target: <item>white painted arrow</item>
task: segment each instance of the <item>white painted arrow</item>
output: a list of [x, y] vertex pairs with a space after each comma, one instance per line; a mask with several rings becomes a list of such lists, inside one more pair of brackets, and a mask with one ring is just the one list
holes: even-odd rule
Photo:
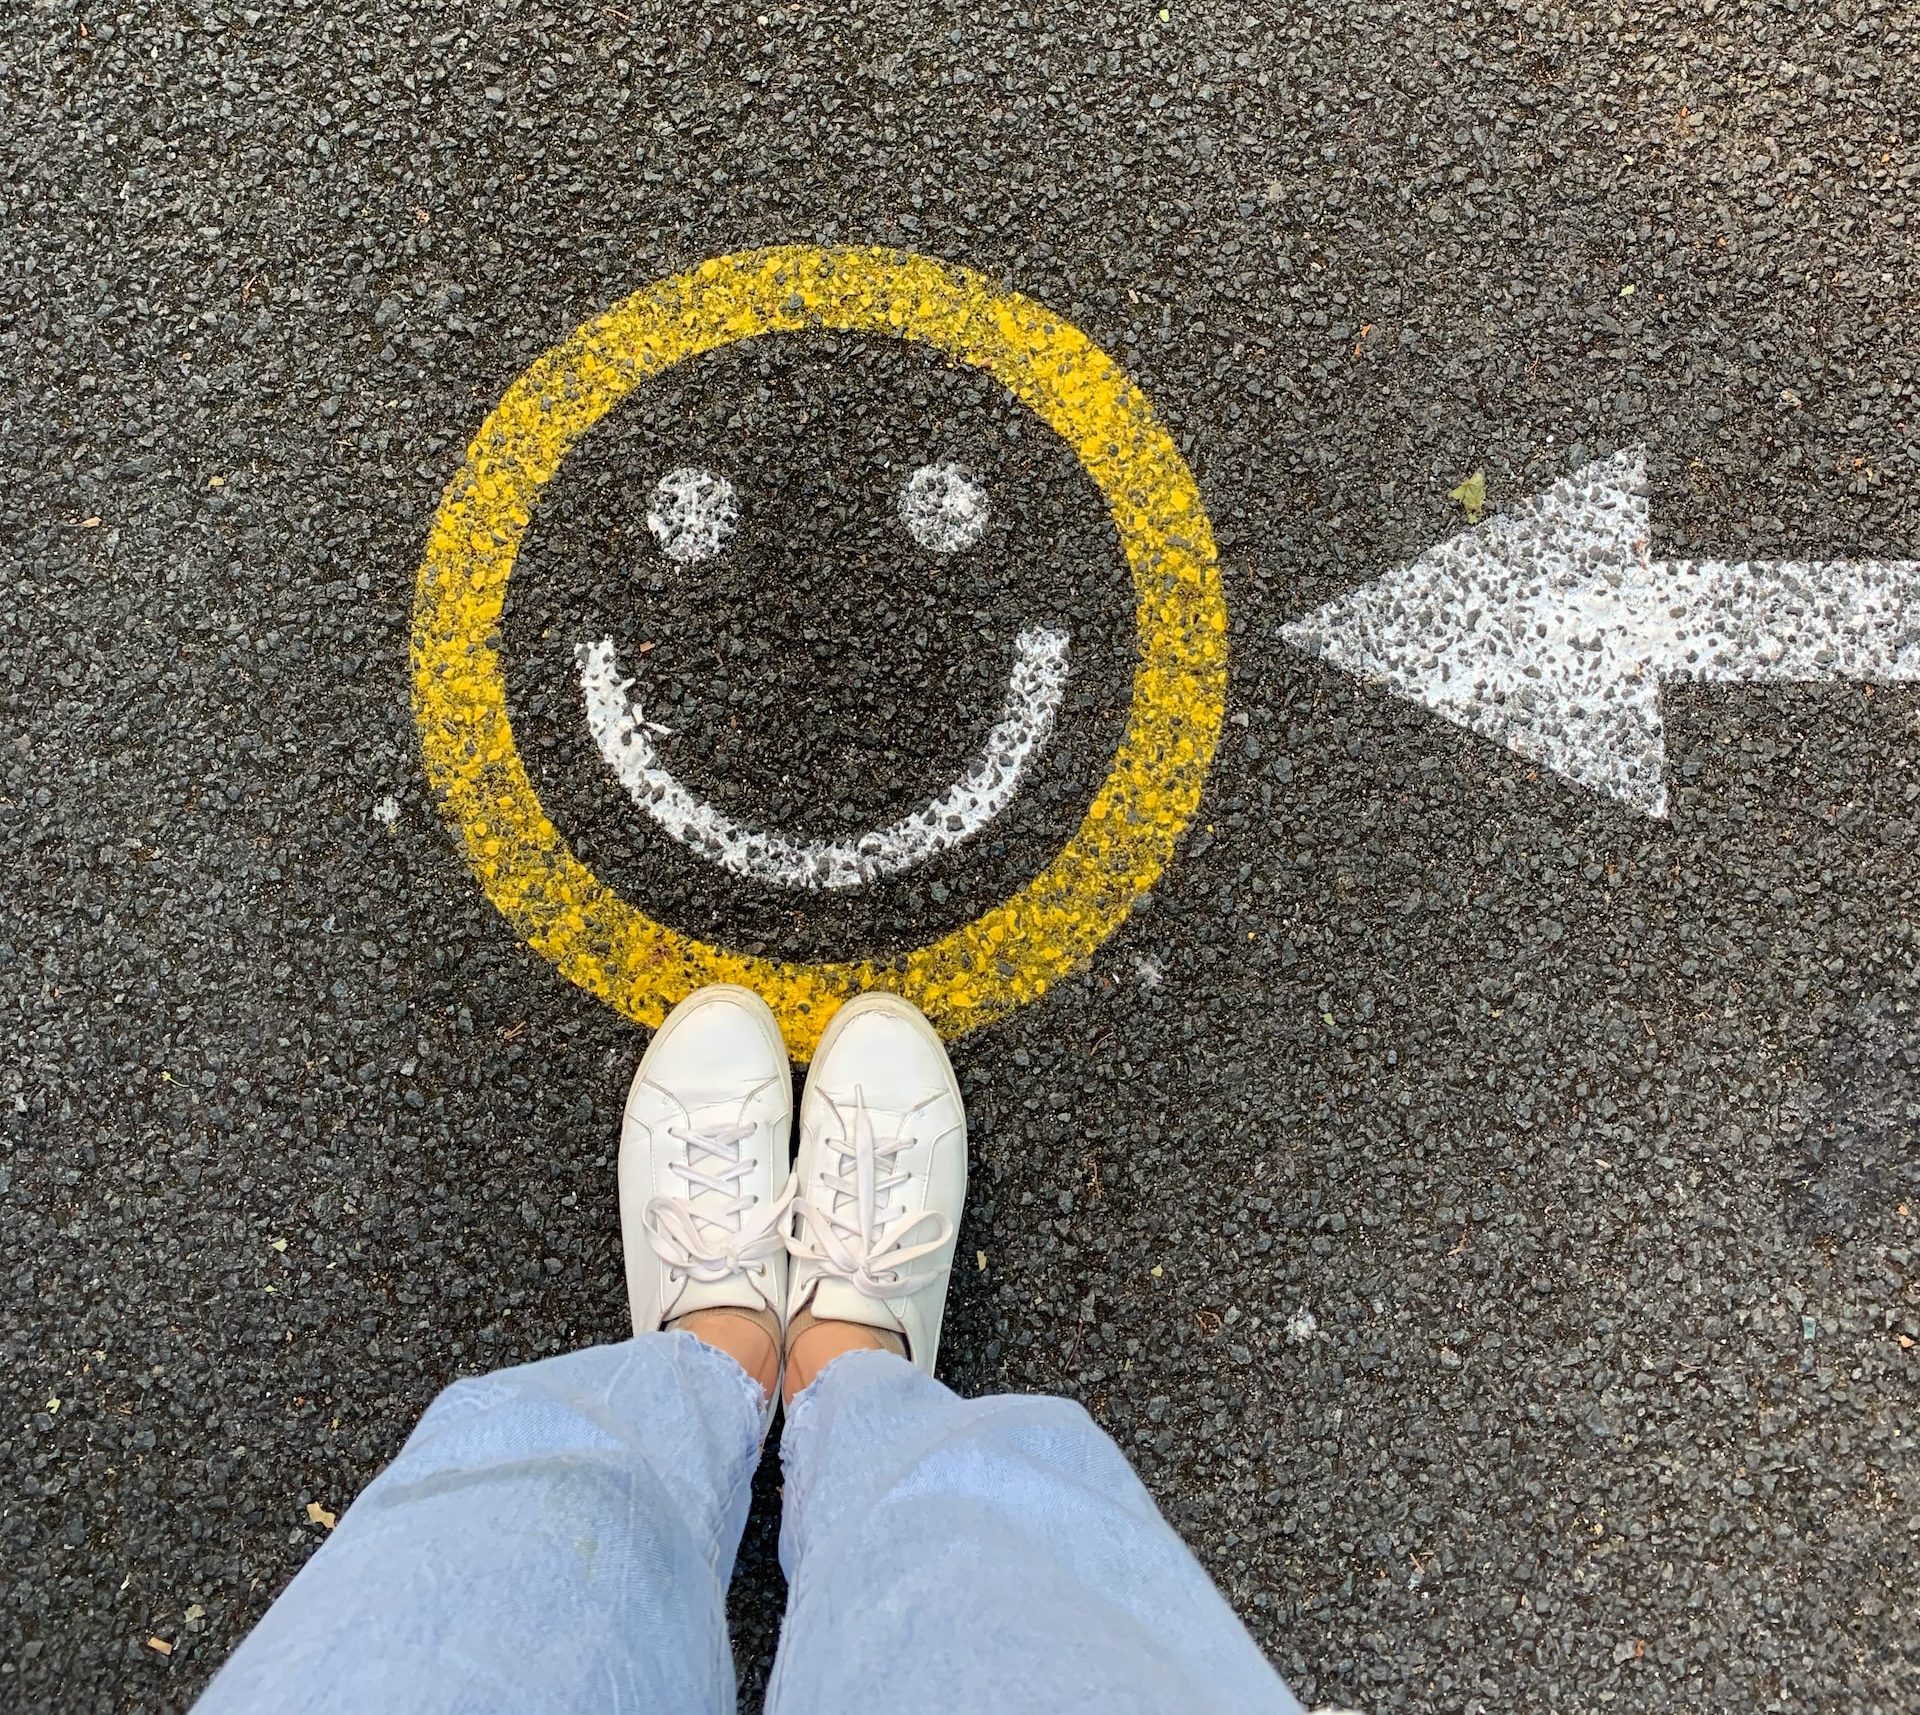
[[1920, 561], [1760, 562], [1656, 561], [1651, 554], [1644, 453], [1636, 448], [1588, 465], [1513, 512], [1478, 526], [1281, 629], [1284, 641], [1419, 702], [1592, 790], [1626, 801], [1653, 818], [1667, 814], [1660, 687], [1664, 681], [1920, 681]]

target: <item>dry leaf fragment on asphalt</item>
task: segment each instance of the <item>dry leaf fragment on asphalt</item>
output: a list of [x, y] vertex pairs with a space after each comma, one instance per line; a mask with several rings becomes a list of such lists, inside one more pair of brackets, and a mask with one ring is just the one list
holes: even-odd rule
[[337, 1514], [326, 1509], [318, 1501], [310, 1501], [306, 1508], [306, 1514], [310, 1522], [322, 1525], [330, 1530], [334, 1527]]
[[1485, 471], [1477, 470], [1457, 487], [1449, 492], [1448, 498], [1460, 503], [1469, 525], [1478, 524], [1485, 510], [1486, 500], [1486, 480]]

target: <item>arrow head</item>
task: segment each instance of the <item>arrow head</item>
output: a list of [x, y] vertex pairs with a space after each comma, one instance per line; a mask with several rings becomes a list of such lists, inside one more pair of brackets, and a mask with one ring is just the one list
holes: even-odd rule
[[1395, 691], [1591, 789], [1625, 801], [1653, 818], [1666, 815], [1663, 724], [1649, 638], [1651, 571], [1644, 449], [1634, 448], [1585, 466], [1537, 497], [1430, 550], [1407, 567], [1375, 580], [1282, 628], [1285, 642]]

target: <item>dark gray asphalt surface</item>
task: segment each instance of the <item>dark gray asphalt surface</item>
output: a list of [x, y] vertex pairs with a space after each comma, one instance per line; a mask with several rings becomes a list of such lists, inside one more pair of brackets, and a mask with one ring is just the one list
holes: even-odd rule
[[[1302, 1697], [1383, 1710], [1911, 1710], [1920, 1705], [1916, 886], [1920, 884], [1920, 695], [1867, 687], [1690, 691], [1668, 698], [1673, 820], [1649, 824], [1274, 643], [1277, 625], [1457, 529], [1447, 490], [1483, 466], [1496, 507], [1613, 447], [1647, 441], [1661, 552], [1920, 556], [1920, 317], [1911, 264], [1920, 163], [1920, 7], [1397, 5], [1001, 9], [427, 5], [20, 4], [0, 31], [0, 564], [0, 1128], [1, 1708], [180, 1710], [323, 1534], [305, 1509], [349, 1502], [448, 1378], [621, 1333], [611, 1166], [618, 1106], [642, 1037], [512, 941], [425, 799], [407, 697], [408, 601], [428, 518], [470, 432], [533, 355], [636, 285], [725, 249], [788, 240], [894, 242], [978, 267], [1060, 310], [1123, 360], [1179, 435], [1219, 531], [1234, 626], [1231, 724], [1182, 861], [1083, 976], [957, 1051], [977, 1130], [975, 1190], [943, 1359], [956, 1386], [1067, 1391], [1111, 1429]], [[790, 950], [907, 945], [1044, 859], [1103, 767], [1117, 585], [1008, 553], [972, 608], [891, 623], [905, 586], [834, 577], [823, 549], [770, 601], [747, 578], [634, 588], [628, 627], [694, 724], [675, 760], [746, 805], [799, 814], [825, 770], [850, 782], [818, 827], [909, 801], [969, 750], [1024, 612], [1051, 601], [1093, 653], [1033, 796], [932, 886], [789, 917], [646, 846], [586, 760], [555, 659], [521, 663], [514, 694], [580, 837], [662, 911]], [[633, 498], [583, 465], [508, 630], [634, 579]], [[728, 426], [721, 361], [683, 393], [685, 425], [736, 440], [743, 497], [772, 506], [832, 471], [779, 413]], [[872, 457], [1002, 456], [993, 410], [930, 373], [927, 412], [886, 404], [867, 426], [942, 439]], [[750, 1703], [774, 1645], [779, 1580], [763, 1508], [734, 1595]], [[1095, 541], [1082, 492], [1016, 460], [989, 484], [1049, 542]], [[845, 376], [797, 361], [784, 382], [860, 440]], [[629, 531], [583, 588], [559, 549], [567, 506], [581, 531]]]

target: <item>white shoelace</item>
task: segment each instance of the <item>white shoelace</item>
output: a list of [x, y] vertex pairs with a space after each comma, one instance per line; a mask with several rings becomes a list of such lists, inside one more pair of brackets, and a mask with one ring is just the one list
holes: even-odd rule
[[924, 1208], [911, 1215], [893, 1203], [891, 1194], [913, 1177], [897, 1163], [899, 1152], [913, 1142], [911, 1121], [935, 1096], [899, 1116], [899, 1129], [892, 1137], [880, 1138], [861, 1092], [856, 1087], [850, 1123], [837, 1102], [827, 1099], [841, 1120], [842, 1140], [822, 1146], [838, 1160], [838, 1172], [822, 1171], [811, 1195], [795, 1201], [796, 1229], [789, 1248], [794, 1258], [813, 1262], [871, 1299], [899, 1295], [906, 1267], [940, 1250], [954, 1234], [953, 1222], [942, 1212]]
[[[673, 1270], [703, 1284], [713, 1284], [780, 1254], [787, 1247], [783, 1225], [796, 1188], [791, 1177], [780, 1195], [749, 1223], [743, 1219], [759, 1200], [741, 1187], [756, 1165], [742, 1156], [740, 1144], [755, 1132], [753, 1122], [739, 1121], [705, 1126], [669, 1126], [668, 1135], [686, 1146], [686, 1159], [670, 1161], [669, 1168], [689, 1185], [688, 1197], [654, 1196], [643, 1210], [642, 1224], [657, 1255]], [[695, 1201], [700, 1192], [716, 1194], [725, 1201]]]

